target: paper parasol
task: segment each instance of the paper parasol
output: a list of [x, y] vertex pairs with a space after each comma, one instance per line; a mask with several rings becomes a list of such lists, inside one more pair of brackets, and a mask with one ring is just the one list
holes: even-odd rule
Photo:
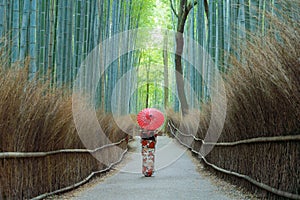
[[138, 113], [137, 117], [137, 121], [140, 127], [147, 130], [155, 130], [162, 126], [162, 125], [164, 122], [164, 115], [160, 110], [153, 108], [145, 108]]

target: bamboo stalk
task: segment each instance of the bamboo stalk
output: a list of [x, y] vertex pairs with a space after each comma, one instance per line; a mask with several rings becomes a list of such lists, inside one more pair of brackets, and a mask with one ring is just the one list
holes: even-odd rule
[[20, 48], [20, 59], [22, 62], [23, 63], [25, 62], [25, 58], [27, 54], [27, 37], [29, 18], [30, 2], [29, 0], [25, 0], [24, 2], [23, 9], [22, 23], [21, 27], [21, 31]]
[[44, 10], [45, 16], [45, 23], [44, 21], [45, 27], [45, 34], [43, 35], [44, 39], [44, 54], [42, 55], [43, 59], [43, 67], [42, 71], [43, 73], [43, 77], [44, 81], [48, 78], [47, 75], [48, 69], [49, 67], [48, 62], [49, 64], [48, 56], [49, 48], [48, 50], [49, 45], [50, 37], [49, 39], [50, 27], [50, 8], [51, 2], [42, 2], [44, 3], [45, 11]]
[[12, 54], [11, 61], [14, 62], [18, 60], [19, 58], [19, 31], [20, 33], [19, 27], [19, 23], [20, 19], [19, 18], [20, 14], [20, 10], [19, 1], [12, 1], [13, 5], [12, 26]]
[[[35, 0], [37, 1], [36, 10], [36, 14], [35, 12], [36, 18], [35, 27], [38, 27], [36, 31], [35, 38], [36, 36], [36, 47], [35, 45], [36, 51], [36, 64], [38, 68], [37, 71], [41, 71], [42, 68], [43, 70], [43, 66], [44, 64], [42, 60], [40, 64], [41, 57], [40, 59], [41, 54], [43, 54], [44, 50], [44, 49], [42, 46], [43, 43], [44, 45], [44, 35], [41, 36], [42, 31], [45, 35], [44, 23], [45, 21], [43, 13], [43, 6], [44, 5], [40, 4], [40, 0]], [[42, 74], [43, 73], [39, 73], [40, 78]]]
[[[88, 30], [86, 35], [87, 39], [86, 51], [87, 53], [91, 52], [94, 47], [94, 42], [95, 26], [95, 22], [96, 18], [95, 17], [96, 5], [96, 1], [94, 1], [89, 3], [89, 11], [87, 27], [88, 25]], [[87, 79], [89, 92], [97, 90], [93, 88], [93, 82], [94, 84], [97, 80], [96, 79], [96, 73], [92, 73], [96, 70], [92, 68], [89, 68], [90, 72], [87, 72], [92, 75]], [[93, 64], [91, 65], [95, 66], [96, 64], [96, 62], [93, 58]]]
[[[5, 1], [7, 0], [1, 0], [0, 3], [0, 19], [4, 19], [5, 17], [5, 11], [4, 13], [5, 9]], [[1, 39], [4, 35], [4, 20], [0, 20], [0, 37]], [[2, 44], [1, 45], [2, 47]]]
[[[90, 1], [85, 1], [85, 12], [83, 16], [84, 18], [84, 27], [83, 25], [84, 29], [83, 44], [83, 59], [85, 59], [87, 55], [88, 51], [87, 52], [88, 44], [88, 34], [89, 36], [88, 29], [89, 26], [88, 21], [89, 23], [88, 19], [90, 14]], [[87, 84], [88, 79], [87, 77], [85, 81], [86, 83]]]
[[[85, 22], [85, 16], [86, 6], [86, 2], [87, 1], [83, 0], [78, 1], [78, 2], [80, 6], [78, 13], [79, 21], [79, 26], [77, 26], [78, 34], [79, 34], [77, 42], [78, 46], [76, 47], [78, 48], [77, 53], [77, 67], [79, 67], [83, 59], [83, 52], [84, 40], [84, 36], [85, 30], [84, 32]], [[85, 83], [81, 83], [79, 84], [83, 84]]]
[[0, 0], [0, 19], [3, 19], [1, 20], [0, 21], [0, 50], [2, 55], [0, 59], [0, 62], [3, 64], [2, 69], [5, 69], [6, 64], [8, 59], [6, 55], [7, 54], [7, 50], [6, 45], [7, 47], [7, 42], [6, 35], [7, 37], [6, 22], [6, 0]]
[[33, 79], [37, 71], [36, 58], [37, 60], [36, 53], [36, 43], [37, 45], [36, 36], [37, 28], [36, 24], [37, 20], [36, 15], [37, 1], [35, 0], [31, 0], [30, 12], [30, 16], [29, 33], [29, 53], [30, 59], [29, 74], [29, 78], [30, 80]]
[[[67, 61], [66, 65], [67, 67], [67, 71], [66, 75], [67, 77], [66, 81], [70, 84], [69, 85], [70, 90], [74, 79], [75, 75], [73, 77], [73, 68], [75, 68], [74, 63], [75, 63], [73, 57], [74, 54], [73, 51], [75, 47], [75, 46], [72, 41], [73, 40], [73, 36], [77, 33], [74, 32], [73, 34], [72, 28], [74, 21], [73, 15], [74, 13], [74, 6], [75, 2], [73, 1], [68, 1], [68, 9], [70, 9], [68, 13], [68, 22], [67, 26], [68, 30], [67, 43]], [[73, 48], [70, 48], [71, 47]]]
[[79, 5], [80, 1], [78, 0], [76, 0], [74, 7], [74, 14], [73, 18], [74, 24], [73, 30], [74, 34], [73, 39], [74, 42], [73, 43], [74, 48], [73, 51], [73, 66], [74, 64], [72, 71], [72, 80], [74, 80], [76, 75], [79, 68], [80, 63], [79, 62], [79, 42], [80, 24], [80, 19], [79, 21], [80, 14], [80, 10]]
[[45, 58], [42, 56], [44, 56], [45, 48], [45, 34], [46, 36], [45, 27], [46, 19], [45, 6], [45, 2], [43, 2], [40, 0], [38, 0], [37, 7], [37, 14], [36, 19], [37, 17], [36, 26], [38, 27], [39, 31], [38, 30], [36, 36], [37, 44], [36, 51], [37, 56], [37, 60], [36, 62], [39, 68], [39, 71], [42, 73], [39, 73], [40, 77], [43, 78], [44, 74], [44, 64]]
[[50, 3], [49, 8], [50, 6], [49, 13], [49, 33], [49, 41], [47, 51], [48, 49], [48, 55], [47, 53], [48, 61], [48, 67], [52, 69], [53, 69], [53, 58], [55, 35], [55, 16], [55, 1], [53, 0]]
[[68, 54], [68, 50], [70, 49], [67, 42], [69, 41], [68, 38], [68, 20], [69, 22], [68, 15], [69, 17], [68, 13], [70, 12], [69, 2], [73, 2], [71, 1], [64, 1], [63, 4], [63, 11], [64, 9], [63, 15], [63, 19], [62, 23], [63, 31], [62, 36], [63, 40], [62, 49], [63, 47], [63, 52], [61, 57], [62, 61], [62, 82], [64, 86], [67, 82], [68, 78], [68, 68], [71, 67], [67, 64], [68, 62], [69, 57]]
[[64, 2], [62, 1], [58, 1], [58, 7], [57, 16], [54, 18], [57, 18], [57, 27], [56, 42], [56, 46], [55, 53], [56, 51], [55, 58], [55, 72], [54, 76], [56, 80], [56, 86], [61, 87], [63, 84], [63, 50], [64, 50], [63, 46], [64, 40], [63, 36], [64, 14], [65, 11], [63, 5]]
[[225, 11], [224, 18], [224, 35], [223, 37], [225, 38], [224, 43], [224, 67], [224, 72], [226, 72], [229, 66], [229, 54], [231, 47], [231, 42], [230, 35], [231, 29], [230, 20], [231, 20], [230, 16], [231, 10], [230, 1], [228, 0], [226, 0], [226, 3], [224, 7]]

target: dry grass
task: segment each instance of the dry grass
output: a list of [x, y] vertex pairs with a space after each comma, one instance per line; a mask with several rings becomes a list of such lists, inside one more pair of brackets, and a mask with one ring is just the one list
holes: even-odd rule
[[[234, 67], [225, 78], [226, 80], [226, 90], [229, 107], [224, 130], [221, 139], [223, 141], [245, 139], [250, 137], [269, 136], [300, 134], [300, 92], [299, 88], [300, 82], [300, 26], [293, 21], [283, 21], [273, 17], [270, 20], [275, 30], [271, 29], [264, 38], [254, 37], [252, 39], [243, 50], [245, 57], [242, 62], [232, 58]], [[298, 17], [300, 13], [298, 9]], [[275, 37], [281, 38], [277, 40]]]
[[[85, 148], [78, 135], [75, 126], [72, 113], [72, 100], [71, 96], [66, 94], [62, 89], [50, 90], [48, 84], [40, 83], [38, 80], [28, 81], [28, 75], [27, 68], [21, 68], [17, 65], [10, 68], [6, 66], [1, 66], [0, 77], [0, 152], [43, 152], [61, 149]], [[27, 199], [43, 193], [53, 191], [73, 184], [80, 181], [87, 176], [93, 171], [104, 169], [106, 166], [100, 163], [91, 155], [86, 153], [60, 154], [38, 158], [15, 159], [11, 158], [5, 159], [1, 159], [0, 166], [0, 198], [9, 199]], [[112, 122], [115, 120], [109, 115], [104, 114], [99, 111], [98, 116], [100, 124], [108, 138], [113, 142], [118, 142], [128, 135]], [[117, 161], [119, 157], [113, 148], [109, 148], [98, 153], [103, 154], [112, 162]], [[127, 125], [128, 130], [134, 126], [131, 121], [127, 122], [123, 120]], [[126, 142], [120, 144], [119, 147], [126, 148]]]
[[35, 81], [29, 82], [26, 69], [20, 69], [16, 67], [8, 70], [2, 71], [0, 75], [0, 95], [0, 120], [1, 142], [1, 151], [27, 152], [34, 151], [44, 151], [68, 148], [79, 148], [83, 147], [79, 139], [76, 135], [76, 131], [73, 123], [72, 114], [72, 103], [70, 97], [64, 97], [59, 90], [52, 92], [48, 90], [47, 84], [43, 85]]

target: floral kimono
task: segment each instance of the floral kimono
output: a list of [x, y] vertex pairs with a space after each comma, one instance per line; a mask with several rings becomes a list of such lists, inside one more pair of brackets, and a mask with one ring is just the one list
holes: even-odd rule
[[141, 130], [141, 134], [142, 154], [142, 173], [147, 177], [151, 177], [154, 172], [154, 160], [155, 154], [154, 156], [155, 150], [156, 138], [157, 136], [156, 131], [152, 131], [146, 130], [142, 129], [144, 130]]

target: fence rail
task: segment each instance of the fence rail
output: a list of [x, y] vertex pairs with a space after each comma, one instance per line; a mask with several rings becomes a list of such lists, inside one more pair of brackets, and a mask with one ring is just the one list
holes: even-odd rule
[[188, 137], [193, 137], [195, 141], [199, 142], [200, 140], [203, 144], [221, 146], [233, 146], [241, 144], [259, 143], [264, 142], [292, 141], [296, 141], [300, 140], [300, 135], [290, 136], [268, 137], [270, 138], [264, 137], [254, 138], [250, 139], [237, 141], [233, 142], [223, 143], [210, 143], [204, 142], [204, 140], [196, 137], [192, 135], [184, 134], [169, 121], [168, 124], [171, 134], [177, 139], [179, 143], [188, 148], [194, 153], [198, 155], [200, 159], [201, 159], [209, 166], [220, 172], [238, 177], [243, 179], [247, 181], [260, 188], [277, 195], [280, 196], [291, 199], [300, 200], [300, 195], [291, 193], [274, 188], [266, 184], [260, 182], [244, 174], [239, 174], [241, 173], [231, 171], [217, 166], [207, 161], [205, 157], [199, 152], [195, 150], [190, 146], [181, 141], [179, 137], [174, 133], [173, 128], [178, 133], [183, 136]]
[[64, 149], [46, 152], [0, 152], [0, 158], [28, 158], [39, 157], [43, 157], [56, 154], [65, 153], [94, 153], [100, 150], [113, 146], [120, 144], [126, 140], [128, 138], [125, 138], [119, 141], [119, 142], [107, 144], [97, 148], [93, 150], [85, 149]]
[[174, 125], [171, 121], [168, 122], [169, 128], [171, 125], [173, 129], [174, 129], [183, 136], [188, 137], [194, 137], [192, 138], [196, 141], [200, 141], [205, 145], [224, 146], [234, 146], [242, 144], [259, 143], [276, 142], [295, 141], [300, 141], [300, 135], [294, 135], [282, 136], [264, 137], [259, 137], [248, 139], [230, 142], [207, 142], [203, 139], [197, 137], [191, 134], [187, 134], [183, 133], [177, 128]]

